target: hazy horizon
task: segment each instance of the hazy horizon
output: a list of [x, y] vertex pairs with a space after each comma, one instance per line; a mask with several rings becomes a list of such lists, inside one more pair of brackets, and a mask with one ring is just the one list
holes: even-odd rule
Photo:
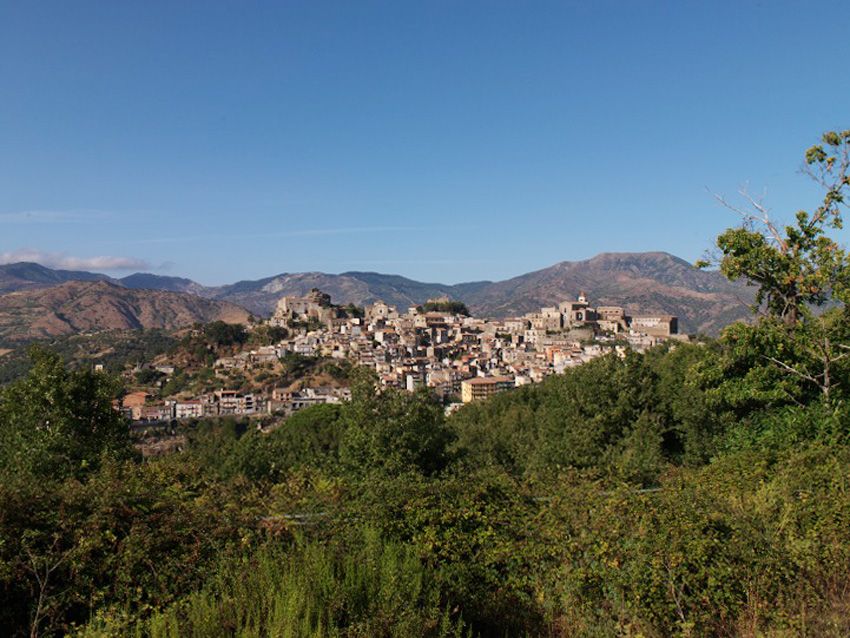
[[[383, 276], [398, 276], [421, 283], [454, 286], [474, 283], [503, 281], [549, 268], [565, 262], [578, 263], [591, 260], [602, 255], [636, 255], [665, 254], [680, 259], [684, 259], [668, 251], [649, 250], [640, 252], [618, 251], [606, 251], [581, 260], [571, 260], [567, 259], [533, 268], [527, 271], [514, 273], [498, 279], [494, 278], [446, 280], [424, 280], [406, 276], [397, 272], [376, 270], [350, 269], [335, 271], [306, 270], [300, 271], [276, 271], [249, 278], [235, 279], [210, 283], [196, 280], [177, 272], [173, 272], [171, 267], [158, 269], [152, 268], [145, 270], [119, 269], [100, 267], [67, 267], [74, 264], [55, 264], [43, 263], [37, 259], [23, 259], [15, 261], [4, 261], [4, 256], [0, 254], [0, 266], [32, 263], [56, 270], [74, 271], [105, 275], [116, 279], [120, 279], [135, 275], [150, 275], [154, 276], [187, 279], [209, 288], [213, 288], [248, 281], [254, 281], [286, 275], [317, 274], [332, 276], [340, 276], [352, 273], [367, 274], [375, 274]], [[706, 270], [714, 270], [715, 266], [709, 266]]]

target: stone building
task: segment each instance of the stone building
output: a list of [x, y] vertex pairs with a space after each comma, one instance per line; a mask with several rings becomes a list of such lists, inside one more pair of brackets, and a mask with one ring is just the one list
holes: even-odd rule
[[588, 301], [584, 292], [582, 290], [575, 301], [565, 301], [559, 304], [559, 309], [563, 319], [563, 323], [564, 327], [571, 327], [575, 325], [587, 323], [595, 321], [596, 315], [593, 309], [589, 307]]
[[371, 322], [398, 318], [398, 312], [395, 306], [390, 306], [382, 301], [378, 301], [364, 309], [365, 311], [366, 319]]
[[645, 315], [631, 317], [630, 327], [633, 332], [654, 336], [668, 337], [678, 333], [678, 322], [677, 317], [669, 315], [659, 314], [654, 315]]
[[338, 311], [331, 303], [331, 296], [314, 287], [305, 297], [283, 296], [278, 302], [271, 322], [276, 325], [286, 325], [293, 320], [305, 321], [314, 319], [325, 325], [329, 326], [338, 315]]
[[628, 328], [628, 322], [624, 308], [617, 306], [600, 306], [596, 308], [596, 319], [600, 329], [604, 331], [618, 333]]

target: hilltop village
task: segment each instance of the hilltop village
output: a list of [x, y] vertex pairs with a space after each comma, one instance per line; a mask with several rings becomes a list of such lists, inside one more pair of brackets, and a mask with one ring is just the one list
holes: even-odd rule
[[[225, 388], [228, 377], [270, 368], [281, 361], [322, 359], [373, 369], [382, 385], [414, 391], [424, 386], [441, 398], [449, 411], [462, 403], [478, 401], [517, 386], [533, 383], [613, 351], [621, 355], [628, 349], [642, 351], [664, 340], [687, 340], [678, 333], [677, 317], [660, 314], [629, 316], [621, 306], [591, 306], [583, 291], [575, 298], [521, 317], [495, 320], [471, 317], [463, 304], [443, 297], [403, 311], [379, 301], [365, 308], [335, 306], [328, 295], [315, 288], [306, 297], [281, 297], [272, 318], [247, 330], [271, 329], [284, 336], [271, 345], [249, 347], [216, 359], [211, 367], [222, 388], [195, 397], [183, 392], [157, 401], [146, 391], [131, 392], [122, 400], [122, 408], [132, 421], [145, 422], [229, 415], [289, 414], [317, 403], [337, 403], [351, 397], [345, 383], [313, 387], [299, 383], [244, 391]], [[166, 359], [152, 365], [165, 379], [174, 374], [177, 366]]]

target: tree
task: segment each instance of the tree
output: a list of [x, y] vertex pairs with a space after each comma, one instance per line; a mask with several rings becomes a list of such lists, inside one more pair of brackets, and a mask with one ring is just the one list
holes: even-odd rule
[[228, 346], [244, 343], [248, 337], [247, 332], [242, 324], [229, 324], [223, 321], [218, 320], [207, 324], [204, 328], [204, 334], [211, 343], [216, 346]]
[[143, 385], [155, 385], [167, 375], [153, 368], [143, 368], [135, 373], [135, 379], [138, 384]]
[[112, 404], [121, 387], [115, 378], [101, 372], [68, 370], [58, 355], [34, 346], [30, 351], [33, 366], [26, 377], [2, 390], [0, 394], [0, 475], [8, 472], [14, 475], [32, 474], [60, 478], [68, 473], [81, 474], [96, 465], [104, 453], [126, 457], [132, 454], [127, 423]]
[[[821, 306], [832, 298], [845, 301], [850, 287], [850, 265], [847, 254], [825, 231], [829, 228], [838, 229], [842, 227], [841, 207], [846, 205], [845, 192], [850, 186], [850, 130], [839, 132], [829, 131], [822, 136], [822, 144], [810, 147], [805, 154], [805, 172], [825, 189], [823, 200], [813, 212], [797, 211], [794, 223], [781, 228], [770, 218], [768, 210], [763, 203], [749, 196], [745, 191], [741, 193], [749, 203], [749, 209], [743, 210], [729, 204], [720, 197], [722, 203], [743, 216], [742, 226], [728, 229], [716, 239], [722, 255], [719, 260], [720, 271], [731, 280], [744, 279], [758, 286], [756, 304], [763, 304], [770, 316], [778, 317], [789, 327], [795, 326], [810, 305]], [[707, 266], [709, 262], [703, 261], [698, 265]]]
[[250, 343], [261, 346], [267, 346], [276, 344], [283, 340], [288, 336], [288, 332], [286, 328], [278, 326], [274, 326], [265, 324], [255, 326], [250, 334], [249, 339]]
[[425, 389], [412, 393], [390, 388], [378, 389], [376, 375], [369, 370], [359, 370], [353, 375], [352, 400], [343, 406], [342, 417], [345, 427], [341, 444], [340, 455], [344, 465], [356, 473], [367, 474], [375, 469], [391, 475], [416, 470], [425, 475], [433, 475], [445, 468], [449, 461], [448, 448], [454, 437], [446, 425], [442, 407]]
[[470, 312], [463, 302], [443, 298], [441, 299], [428, 300], [425, 304], [416, 307], [419, 313], [436, 312], [444, 312], [456, 315], [469, 316]]
[[[840, 342], [847, 332], [844, 312], [818, 313], [812, 311], [829, 303], [846, 304], [850, 296], [850, 256], [835, 240], [827, 235], [828, 229], [842, 229], [842, 207], [847, 205], [847, 192], [850, 188], [850, 130], [824, 132], [821, 143], [806, 150], [804, 171], [825, 190], [821, 203], [811, 212], [797, 211], [794, 222], [782, 228], [772, 220], [765, 205], [741, 191], [750, 206], [744, 211], [719, 198], [722, 203], [743, 216], [742, 226], [728, 229], [717, 238], [720, 271], [731, 280], [743, 279], [757, 286], [754, 310], [764, 309], [765, 315], [755, 329], [774, 333], [770, 341], [787, 344], [785, 348], [760, 352], [758, 356], [800, 381], [814, 385], [827, 400], [833, 396], [833, 390], [840, 382], [835, 373], [841, 361], [850, 356], [850, 345]], [[711, 262], [701, 261], [698, 265], [707, 266]]]

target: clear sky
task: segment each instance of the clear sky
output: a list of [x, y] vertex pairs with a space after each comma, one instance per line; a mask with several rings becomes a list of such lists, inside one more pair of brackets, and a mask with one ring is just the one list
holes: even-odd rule
[[826, 129], [850, 127], [850, 13], [846, 2], [649, 1], [473, 2], [430, 0], [263, 2], [31, 2], [0, 0], [0, 258], [121, 272], [143, 269], [216, 284], [286, 272], [372, 270], [445, 283], [512, 276], [561, 261], [587, 258], [599, 252], [662, 250], [695, 260], [735, 217], [714, 201], [707, 189], [732, 196], [745, 181], [782, 217], [815, 204], [818, 192], [799, 172], [803, 152]]

